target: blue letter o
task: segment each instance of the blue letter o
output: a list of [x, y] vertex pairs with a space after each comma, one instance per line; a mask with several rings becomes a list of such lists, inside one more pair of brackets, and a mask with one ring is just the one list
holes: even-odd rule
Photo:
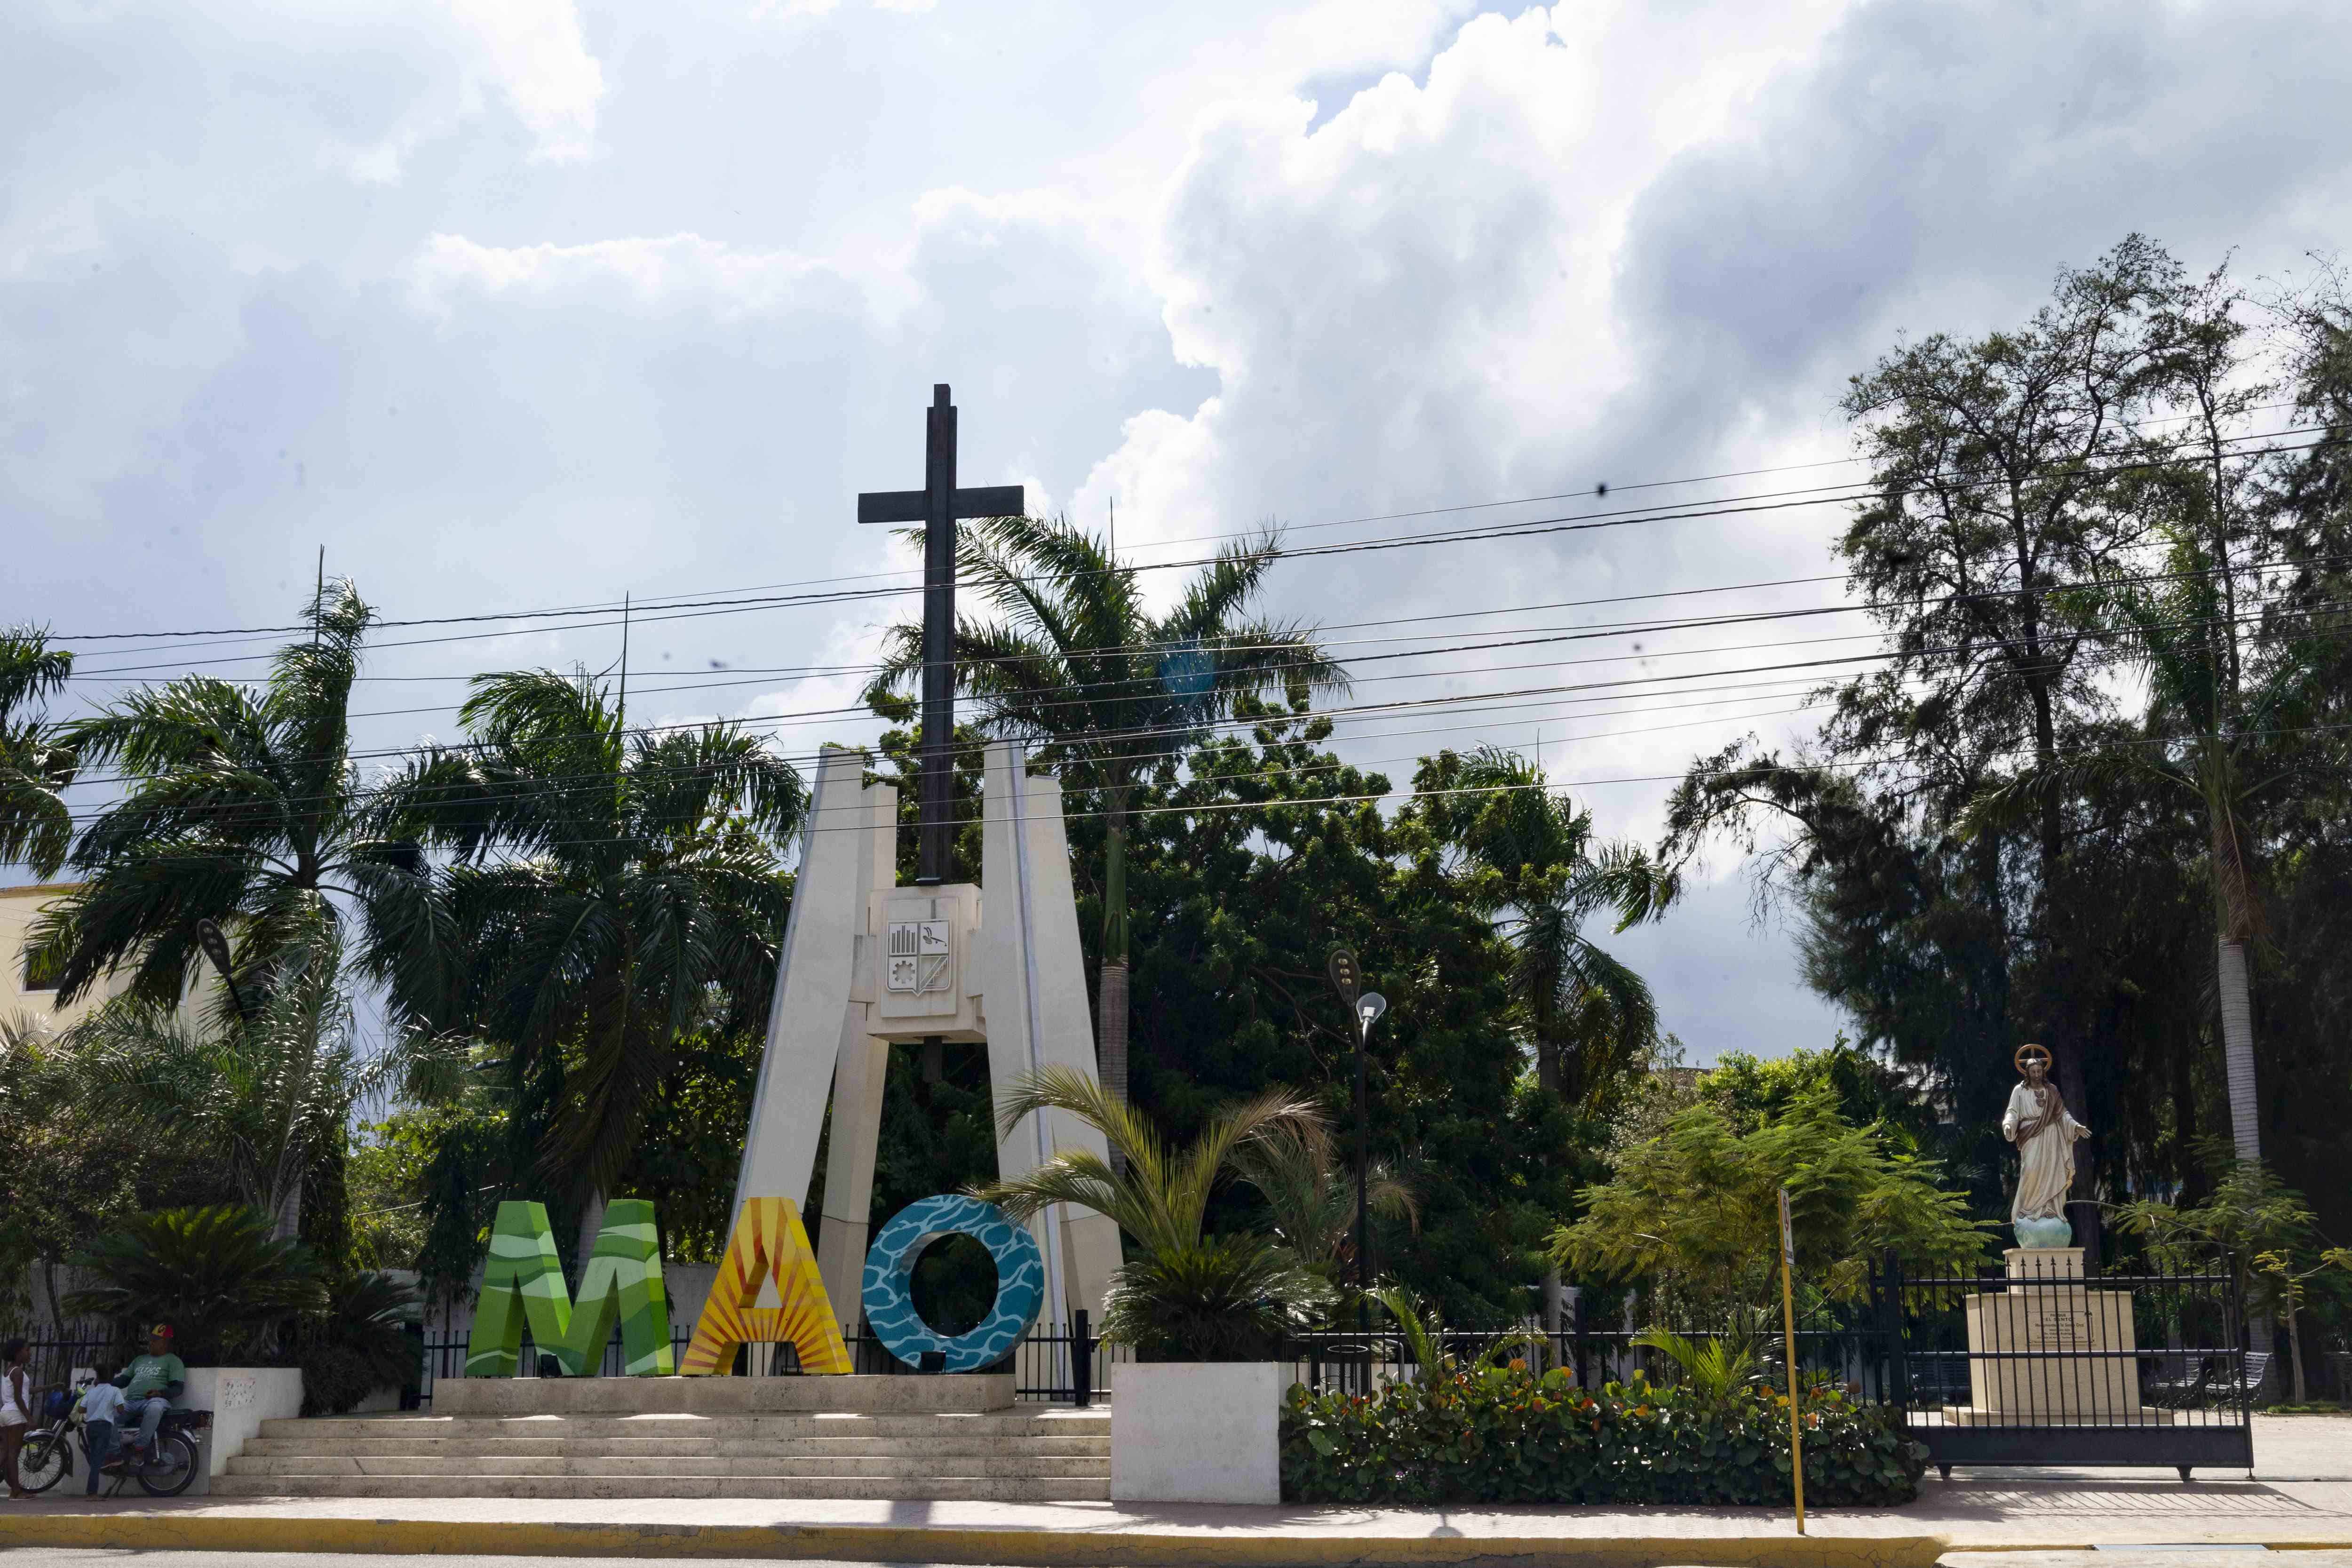
[[[1036, 1321], [1044, 1301], [1043, 1258], [1033, 1236], [996, 1206], [968, 1196], [943, 1194], [912, 1203], [887, 1223], [871, 1246], [865, 1264], [861, 1294], [866, 1317], [876, 1337], [905, 1364], [917, 1366], [925, 1352], [943, 1352], [945, 1371], [973, 1371], [991, 1365], [1011, 1352]], [[996, 1266], [998, 1287], [992, 1310], [978, 1326], [951, 1339], [939, 1334], [917, 1312], [909, 1283], [914, 1264], [929, 1242], [952, 1233], [971, 1236], [987, 1248]]]

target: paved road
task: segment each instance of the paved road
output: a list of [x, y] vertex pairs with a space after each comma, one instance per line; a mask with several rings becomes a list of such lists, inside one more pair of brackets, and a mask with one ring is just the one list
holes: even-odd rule
[[[608, 1557], [575, 1558], [465, 1555], [401, 1556], [367, 1554], [252, 1553], [209, 1551], [153, 1551], [19, 1548], [0, 1550], [0, 1564], [9, 1568], [588, 1568], [626, 1560]], [[776, 1568], [776, 1560], [688, 1559], [699, 1568]], [[856, 1564], [795, 1561], [793, 1568], [905, 1568], [908, 1565]], [[640, 1561], [681, 1561], [677, 1559], [636, 1559]]]
[[[465, 1555], [401, 1556], [366, 1554], [251, 1553], [208, 1551], [151, 1551], [18, 1548], [0, 1550], [0, 1563], [8, 1568], [588, 1568], [626, 1560], [608, 1557], [573, 1558]], [[688, 1559], [699, 1568], [776, 1568], [776, 1560]], [[908, 1568], [902, 1564], [855, 1564], [795, 1561], [793, 1568]]]
[[[205, 1552], [40, 1549], [0, 1549], [0, 1568], [593, 1568], [617, 1559], [492, 1556], [437, 1556], [334, 1555]], [[2273, 1553], [2256, 1549], [2185, 1547], [2085, 1552], [1955, 1552], [1943, 1559], [1943, 1568], [2254, 1568], [2255, 1562], [2267, 1559], [2281, 1568], [2352, 1568], [2352, 1551], [2324, 1550]], [[707, 1568], [773, 1568], [775, 1560], [695, 1560]], [[796, 1563], [794, 1568], [906, 1568], [902, 1565], [860, 1564], [813, 1562]], [[1684, 1568], [1705, 1568], [1703, 1558]], [[1563, 1555], [1563, 1563], [1573, 1563], [1572, 1552]]]

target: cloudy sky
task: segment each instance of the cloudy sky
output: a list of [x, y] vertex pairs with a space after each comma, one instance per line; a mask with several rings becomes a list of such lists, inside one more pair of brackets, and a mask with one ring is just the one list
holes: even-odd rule
[[[1267, 521], [1314, 545], [1795, 489], [1853, 477], [1835, 399], [1844, 378], [1909, 331], [1977, 331], [2028, 313], [2054, 273], [2141, 229], [2190, 263], [2275, 277], [2343, 244], [2352, 206], [2343, 78], [2352, 12], [2260, 0], [1580, 5], [1496, 12], [1423, 0], [1102, 5], [1061, 0], [673, 0], [658, 7], [565, 0], [12, 0], [0, 30], [0, 621], [45, 621], [83, 655], [77, 700], [268, 645], [219, 638], [110, 647], [96, 635], [279, 626], [295, 617], [319, 557], [396, 619], [908, 580], [892, 541], [852, 525], [855, 492], [920, 484], [922, 405], [944, 380], [961, 408], [963, 483], [1025, 482], [1032, 504], [1104, 526], [1145, 561], [1180, 561]], [[1829, 574], [1840, 510], [1816, 504], [1486, 542], [1428, 543], [1286, 564], [1271, 607], [1323, 622], [1357, 655], [1663, 615], [1834, 604], [1837, 582], [1601, 605], [1570, 603]], [[1718, 682], [1351, 718], [1345, 748], [1403, 779], [1417, 751], [1489, 740], [1543, 752], [1610, 834], [1653, 837], [1665, 773], [1738, 733], [1791, 734], [1801, 680], [1696, 707]], [[761, 720], [794, 752], [871, 729], [835, 715], [856, 678], [771, 672], [859, 665], [905, 599], [640, 617], [632, 630], [632, 718]], [[1738, 866], [1724, 860], [1667, 925], [1624, 940], [1696, 1058], [1824, 1042], [1838, 1018], [1793, 983], [1788, 932], [1750, 924]], [[1365, 664], [1359, 703], [1736, 668], [1796, 655], [1752, 644], [1858, 633], [1858, 616], [1766, 628], [1652, 633]], [[476, 626], [387, 631], [359, 703], [372, 745], [448, 733], [467, 671], [617, 658], [611, 616], [428, 642]]]

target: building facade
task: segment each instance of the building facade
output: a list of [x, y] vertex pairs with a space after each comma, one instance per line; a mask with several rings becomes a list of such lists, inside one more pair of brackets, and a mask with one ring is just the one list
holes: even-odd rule
[[129, 973], [103, 975], [71, 1005], [59, 1010], [53, 975], [42, 973], [34, 963], [28, 938], [33, 925], [50, 902], [79, 886], [73, 883], [44, 883], [0, 889], [0, 955], [5, 955], [5, 970], [0, 972], [0, 1020], [54, 1033], [80, 1020], [129, 986]]

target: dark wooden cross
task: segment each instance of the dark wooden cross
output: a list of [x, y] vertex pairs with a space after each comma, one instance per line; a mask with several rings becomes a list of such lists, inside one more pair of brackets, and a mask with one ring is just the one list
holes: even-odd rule
[[1024, 515], [1025, 491], [1020, 485], [959, 489], [956, 485], [957, 416], [947, 384], [935, 384], [933, 405], [929, 408], [925, 488], [919, 490], [860, 493], [857, 521], [862, 525], [922, 521], [926, 529], [922, 702], [918, 884], [940, 885], [949, 879], [952, 834], [951, 798], [954, 718], [954, 598], [958, 519]]

